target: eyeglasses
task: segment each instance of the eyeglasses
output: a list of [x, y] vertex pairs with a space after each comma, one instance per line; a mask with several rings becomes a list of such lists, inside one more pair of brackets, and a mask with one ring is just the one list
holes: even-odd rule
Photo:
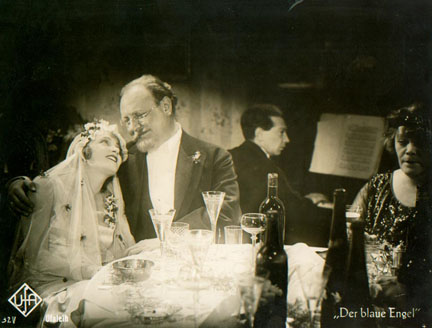
[[142, 125], [145, 118], [147, 118], [150, 113], [155, 109], [155, 107], [151, 107], [150, 110], [143, 112], [136, 112], [132, 113], [130, 117], [124, 117], [121, 121], [122, 124], [125, 125], [130, 125], [131, 123], [132, 122], [137, 123], [140, 125]]

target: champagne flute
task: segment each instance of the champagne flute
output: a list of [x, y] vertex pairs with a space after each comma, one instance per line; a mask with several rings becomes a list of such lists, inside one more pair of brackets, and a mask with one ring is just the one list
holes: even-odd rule
[[206, 206], [207, 212], [210, 218], [211, 225], [211, 229], [214, 234], [214, 243], [218, 242], [217, 241], [217, 222], [219, 215], [225, 196], [225, 192], [219, 191], [203, 191], [202, 194], [204, 202]]
[[249, 327], [252, 328], [254, 327], [255, 316], [261, 296], [264, 284], [266, 279], [262, 277], [257, 276], [253, 276], [247, 273], [246, 276], [240, 278], [238, 282], [238, 287], [244, 310], [249, 323]]
[[242, 215], [241, 220], [241, 225], [242, 229], [251, 235], [252, 243], [252, 258], [251, 262], [254, 270], [255, 264], [255, 253], [256, 241], [257, 235], [265, 229], [266, 218], [265, 214], [257, 213], [247, 213]]
[[171, 209], [163, 211], [156, 209], [150, 209], [149, 212], [158, 238], [160, 242], [161, 256], [163, 257], [165, 253], [166, 245], [166, 235], [169, 230], [175, 214], [175, 210]]

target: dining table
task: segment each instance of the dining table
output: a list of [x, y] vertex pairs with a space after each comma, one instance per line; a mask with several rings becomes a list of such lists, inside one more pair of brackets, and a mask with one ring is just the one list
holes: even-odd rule
[[[176, 248], [170, 248], [161, 256], [158, 239], [150, 239], [141, 242], [140, 252], [104, 265], [85, 285], [70, 314], [72, 323], [80, 327], [163, 327], [229, 327], [233, 320], [238, 321], [242, 312], [241, 301], [237, 286], [238, 280], [254, 271], [251, 262], [251, 244], [214, 244], [209, 247], [200, 275], [199, 280], [190, 278], [191, 274], [192, 261], [186, 245], [176, 245]], [[327, 249], [319, 247], [310, 247], [302, 242], [291, 246], [284, 246], [288, 256], [288, 304], [296, 304], [306, 311], [306, 302], [296, 270], [308, 266], [321, 269], [324, 264], [323, 255]], [[141, 259], [153, 262], [150, 277], [142, 281], [125, 281], [115, 269], [115, 263], [126, 259]], [[289, 323], [292, 318], [287, 319], [287, 328]]]

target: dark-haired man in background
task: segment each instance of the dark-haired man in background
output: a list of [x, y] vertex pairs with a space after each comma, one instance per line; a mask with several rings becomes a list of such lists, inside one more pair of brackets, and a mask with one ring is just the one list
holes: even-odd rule
[[267, 174], [274, 172], [279, 174], [279, 197], [285, 205], [286, 215], [285, 242], [289, 244], [300, 241], [309, 242], [315, 238], [310, 238], [311, 229], [307, 221], [319, 218], [319, 210], [313, 205], [322, 202], [327, 202], [327, 198], [323, 194], [314, 193], [303, 197], [296, 191], [292, 189], [285, 174], [280, 167], [273, 162], [271, 156], [279, 156], [289, 141], [286, 125], [281, 111], [277, 106], [269, 104], [258, 104], [247, 109], [241, 116], [241, 126], [243, 134], [246, 140], [238, 147], [230, 150], [232, 155], [240, 189], [240, 205], [243, 213], [257, 212], [260, 204], [265, 198], [267, 194]]

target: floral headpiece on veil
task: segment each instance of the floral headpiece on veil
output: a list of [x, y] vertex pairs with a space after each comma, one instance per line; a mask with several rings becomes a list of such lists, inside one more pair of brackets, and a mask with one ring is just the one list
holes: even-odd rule
[[[106, 120], [98, 120], [84, 125], [84, 130], [74, 138], [70, 146], [65, 160], [53, 168], [49, 172], [53, 178], [58, 177], [59, 195], [62, 195], [57, 212], [68, 216], [67, 222], [68, 263], [72, 278], [76, 280], [88, 279], [91, 275], [87, 268], [98, 267], [102, 262], [102, 251], [100, 250], [99, 239], [97, 211], [95, 200], [89, 182], [89, 177], [85, 163], [86, 159], [83, 153], [84, 148], [99, 136], [108, 134], [114, 136], [118, 142], [121, 156], [123, 163], [127, 158], [127, 152], [126, 143], [118, 131], [116, 125], [110, 125]], [[109, 216], [103, 221], [116, 231], [114, 235], [121, 234], [130, 246], [133, 242], [133, 237], [131, 237], [124, 213], [124, 205], [118, 177], [114, 175], [110, 183], [109, 197], [106, 197], [104, 206], [108, 209]], [[67, 204], [67, 212], [63, 211], [64, 204]]]
[[118, 131], [117, 125], [113, 124], [108, 124], [110, 123], [102, 119], [101, 119], [85, 124], [84, 127], [84, 131], [75, 137], [69, 148], [67, 155], [67, 158], [75, 154], [78, 150], [82, 151], [85, 147], [99, 135], [108, 133], [114, 135], [119, 142], [120, 150], [120, 154], [123, 162], [127, 161], [128, 154], [125, 140], [123, 138]]

